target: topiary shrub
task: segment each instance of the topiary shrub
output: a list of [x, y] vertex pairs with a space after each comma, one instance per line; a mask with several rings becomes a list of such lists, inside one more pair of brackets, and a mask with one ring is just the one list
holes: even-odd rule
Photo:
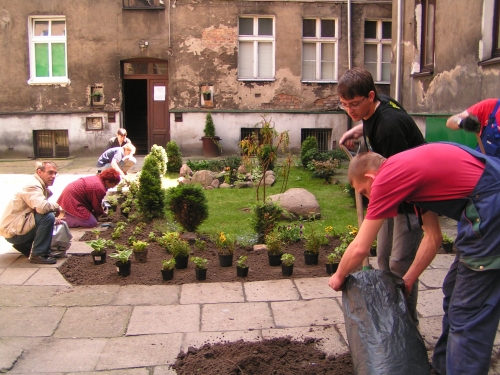
[[156, 145], [156, 144], [152, 146], [151, 151], [148, 155], [149, 156], [155, 160], [158, 165], [159, 171], [161, 176], [165, 175], [167, 171], [167, 164], [168, 160], [167, 153], [163, 147]]
[[166, 152], [168, 160], [167, 161], [167, 172], [177, 172], [177, 174], [182, 166], [182, 155], [178, 146], [175, 141], [171, 141], [167, 143], [166, 148]]
[[205, 137], [215, 137], [215, 128], [211, 113], [209, 111], [206, 116], [205, 127], [203, 131]]
[[152, 154], [148, 154], [145, 158], [141, 173], [139, 179], [139, 186], [137, 194], [137, 201], [139, 210], [146, 221], [150, 221], [156, 218], [164, 218], [164, 213], [166, 201], [165, 198], [165, 192], [162, 186], [162, 182], [160, 173], [160, 169], [157, 157], [153, 156]]
[[251, 220], [252, 227], [257, 234], [258, 238], [258, 243], [266, 243], [266, 238], [274, 229], [278, 220], [279, 220], [283, 211], [281, 207], [274, 203], [266, 203], [258, 202], [254, 208], [254, 214]]
[[187, 232], [195, 232], [202, 222], [208, 218], [208, 206], [206, 197], [201, 187], [194, 185], [178, 185], [180, 186], [170, 188], [167, 192], [168, 202], [167, 204], [175, 219]]
[[318, 150], [318, 146], [317, 139], [313, 136], [308, 136], [304, 141], [301, 146], [300, 156], [303, 167], [306, 168], [308, 163], [312, 160], [310, 150]]

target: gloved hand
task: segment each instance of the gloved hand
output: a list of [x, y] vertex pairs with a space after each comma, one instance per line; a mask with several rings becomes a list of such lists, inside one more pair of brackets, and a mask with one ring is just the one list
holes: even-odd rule
[[461, 125], [465, 131], [479, 134], [481, 127], [481, 125], [477, 117], [473, 115], [469, 115], [461, 120]]

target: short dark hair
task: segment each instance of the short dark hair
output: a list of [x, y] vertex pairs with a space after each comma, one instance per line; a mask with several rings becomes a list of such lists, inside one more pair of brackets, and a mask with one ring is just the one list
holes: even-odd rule
[[119, 172], [112, 168], [110, 168], [101, 172], [99, 175], [102, 180], [111, 184], [117, 184], [119, 183], [121, 178]]
[[374, 91], [376, 100], [380, 100], [378, 96], [372, 75], [368, 70], [362, 67], [356, 67], [347, 71], [338, 82], [337, 91], [339, 97], [350, 100], [357, 96], [368, 97], [369, 91]]
[[127, 132], [126, 129], [122, 128], [119, 128], [117, 132], [117, 135], [121, 135], [126, 137], [127, 136]]
[[56, 164], [54, 162], [50, 161], [49, 161], [43, 160], [45, 161], [37, 162], [36, 167], [36, 168], [35, 172], [39, 170], [43, 172], [44, 172], [47, 164], [51, 164], [56, 170], [58, 168]]

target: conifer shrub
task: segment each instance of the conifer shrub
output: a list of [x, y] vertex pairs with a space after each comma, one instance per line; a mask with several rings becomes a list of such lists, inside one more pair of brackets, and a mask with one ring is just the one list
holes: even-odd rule
[[166, 148], [166, 152], [168, 160], [167, 163], [167, 172], [177, 172], [177, 174], [182, 166], [182, 155], [178, 146], [175, 141], [171, 141], [167, 143]]
[[317, 139], [313, 136], [308, 136], [304, 141], [301, 146], [300, 156], [303, 167], [306, 168], [308, 163], [312, 160], [312, 156], [314, 155], [314, 152], [309, 152], [312, 150], [316, 150], [317, 153], [318, 149], [318, 144]]
[[156, 161], [157, 165], [158, 163], [159, 171], [160, 175], [163, 176], [166, 174], [167, 170], [167, 164], [168, 160], [167, 153], [163, 147], [156, 145], [156, 144], [152, 146], [150, 154], [147, 155], [150, 156]]
[[215, 127], [212, 116], [210, 112], [208, 112], [206, 116], [205, 127], [203, 131], [205, 137], [214, 137], [216, 136], [215, 131]]
[[151, 154], [148, 154], [145, 158], [141, 173], [139, 179], [139, 188], [137, 194], [138, 207], [143, 217], [147, 222], [157, 218], [164, 218], [164, 214], [166, 202], [165, 191], [162, 187], [162, 180], [158, 158]]
[[176, 221], [188, 232], [195, 232], [198, 227], [208, 218], [208, 206], [206, 197], [201, 187], [194, 185], [180, 185], [167, 190], [168, 204], [167, 202], [168, 208], [172, 213]]

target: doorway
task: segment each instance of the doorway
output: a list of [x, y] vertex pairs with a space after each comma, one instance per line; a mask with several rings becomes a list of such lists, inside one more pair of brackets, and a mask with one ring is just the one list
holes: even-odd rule
[[133, 80], [124, 80], [123, 85], [123, 105], [124, 127], [127, 131], [127, 136], [136, 148], [136, 155], [145, 155], [149, 152], [148, 141], [148, 118], [147, 101], [148, 97], [147, 92], [147, 79], [135, 79]]

